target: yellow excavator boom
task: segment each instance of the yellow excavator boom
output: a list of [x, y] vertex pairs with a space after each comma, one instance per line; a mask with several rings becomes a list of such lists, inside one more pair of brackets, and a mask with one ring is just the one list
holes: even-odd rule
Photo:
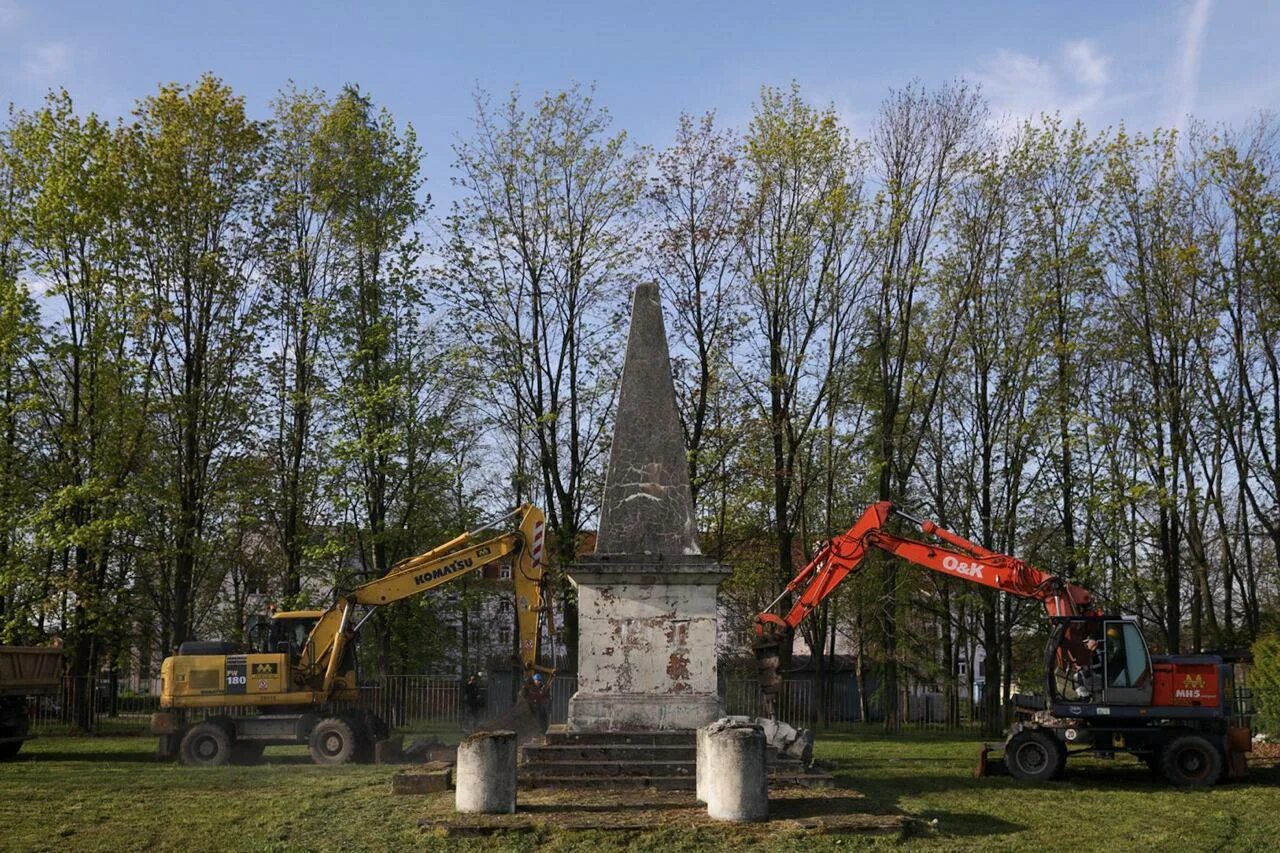
[[[375, 607], [398, 601], [445, 584], [514, 554], [512, 572], [520, 647], [519, 655], [527, 677], [536, 671], [550, 673], [554, 669], [538, 664], [540, 630], [547, 603], [542, 592], [545, 515], [539, 508], [525, 504], [498, 519], [418, 555], [398, 562], [381, 578], [357, 587], [323, 614], [312, 629], [299, 661], [305, 678], [316, 688], [327, 693], [334, 683], [346, 647], [358, 627], [350, 624], [355, 605]], [[480, 535], [518, 516], [518, 529], [472, 544]]]

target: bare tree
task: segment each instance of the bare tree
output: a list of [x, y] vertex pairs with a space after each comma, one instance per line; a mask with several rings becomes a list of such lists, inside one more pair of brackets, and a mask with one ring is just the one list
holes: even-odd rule
[[[502, 421], [512, 431], [514, 496], [517, 502], [538, 498], [545, 506], [561, 564], [574, 562], [580, 532], [592, 515], [601, 490], [606, 431], [616, 385], [621, 313], [634, 278], [645, 153], [631, 150], [625, 134], [609, 135], [610, 115], [595, 103], [591, 92], [577, 88], [539, 98], [527, 113], [515, 93], [496, 111], [483, 93], [476, 95], [475, 133], [454, 147], [464, 196], [450, 216], [444, 295], [458, 310], [458, 331], [475, 345], [473, 356], [482, 360], [494, 406], [512, 413]], [[576, 612], [563, 589], [571, 665], [576, 649]]]
[[734, 386], [729, 374], [740, 299], [738, 228], [742, 205], [741, 164], [735, 135], [717, 129], [710, 112], [698, 120], [682, 114], [674, 144], [657, 157], [657, 176], [651, 181], [648, 197], [655, 224], [648, 270], [660, 284], [667, 309], [673, 320], [669, 334], [676, 340], [673, 358], [681, 420], [687, 446], [691, 494], [696, 506], [705, 485], [724, 473], [718, 462], [731, 452], [732, 435], [712, 434], [712, 408], [727, 405]]
[[[924, 336], [919, 314], [923, 313], [948, 197], [957, 178], [963, 174], [986, 118], [985, 106], [975, 91], [958, 82], [931, 93], [918, 86], [892, 92], [882, 105], [872, 136], [872, 148], [879, 185], [873, 229], [877, 247], [878, 292], [872, 313], [870, 359], [875, 378], [873, 396], [876, 495], [881, 500], [904, 498], [921, 440], [941, 385], [941, 378], [957, 331], [954, 323], [941, 324], [939, 334]], [[880, 617], [884, 662], [885, 721], [891, 730], [898, 725], [898, 578], [895, 560], [884, 560]]]

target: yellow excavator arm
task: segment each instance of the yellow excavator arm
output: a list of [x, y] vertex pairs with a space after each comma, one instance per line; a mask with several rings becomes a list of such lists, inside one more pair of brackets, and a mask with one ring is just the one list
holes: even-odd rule
[[[515, 595], [520, 658], [527, 678], [537, 671], [550, 675], [554, 668], [539, 664], [540, 634], [543, 614], [548, 612], [543, 592], [545, 515], [539, 508], [526, 504], [487, 524], [418, 555], [398, 562], [382, 578], [363, 584], [342, 597], [319, 618], [310, 633], [299, 660], [304, 678], [316, 689], [330, 693], [346, 650], [360, 625], [352, 623], [355, 606], [374, 608], [410, 597], [452, 581], [513, 555], [512, 577]], [[517, 519], [517, 529], [476, 542], [481, 535]]]

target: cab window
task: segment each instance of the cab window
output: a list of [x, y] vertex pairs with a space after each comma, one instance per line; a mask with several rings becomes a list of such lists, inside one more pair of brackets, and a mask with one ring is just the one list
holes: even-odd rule
[[1141, 686], [1148, 676], [1147, 670], [1149, 665], [1145, 644], [1136, 625], [1128, 622], [1107, 622], [1105, 634], [1105, 654], [1106, 682], [1109, 687], [1127, 688]]

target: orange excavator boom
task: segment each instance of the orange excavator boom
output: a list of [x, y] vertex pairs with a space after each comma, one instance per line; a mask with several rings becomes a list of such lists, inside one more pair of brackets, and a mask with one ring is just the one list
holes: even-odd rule
[[[870, 506], [850, 529], [826, 542], [767, 609], [757, 617], [755, 647], [760, 669], [760, 682], [767, 699], [776, 693], [781, 681], [779, 651], [782, 641], [850, 575], [859, 571], [870, 549], [878, 549], [924, 568], [1021, 597], [1041, 601], [1050, 617], [1100, 614], [1090, 591], [1009, 555], [997, 553], [926, 520], [917, 519], [896, 508], [892, 502], [882, 501]], [[922, 541], [889, 533], [884, 527], [894, 515], [910, 522], [935, 541]], [[787, 595], [794, 596], [793, 604], [785, 616], [769, 612]]]

